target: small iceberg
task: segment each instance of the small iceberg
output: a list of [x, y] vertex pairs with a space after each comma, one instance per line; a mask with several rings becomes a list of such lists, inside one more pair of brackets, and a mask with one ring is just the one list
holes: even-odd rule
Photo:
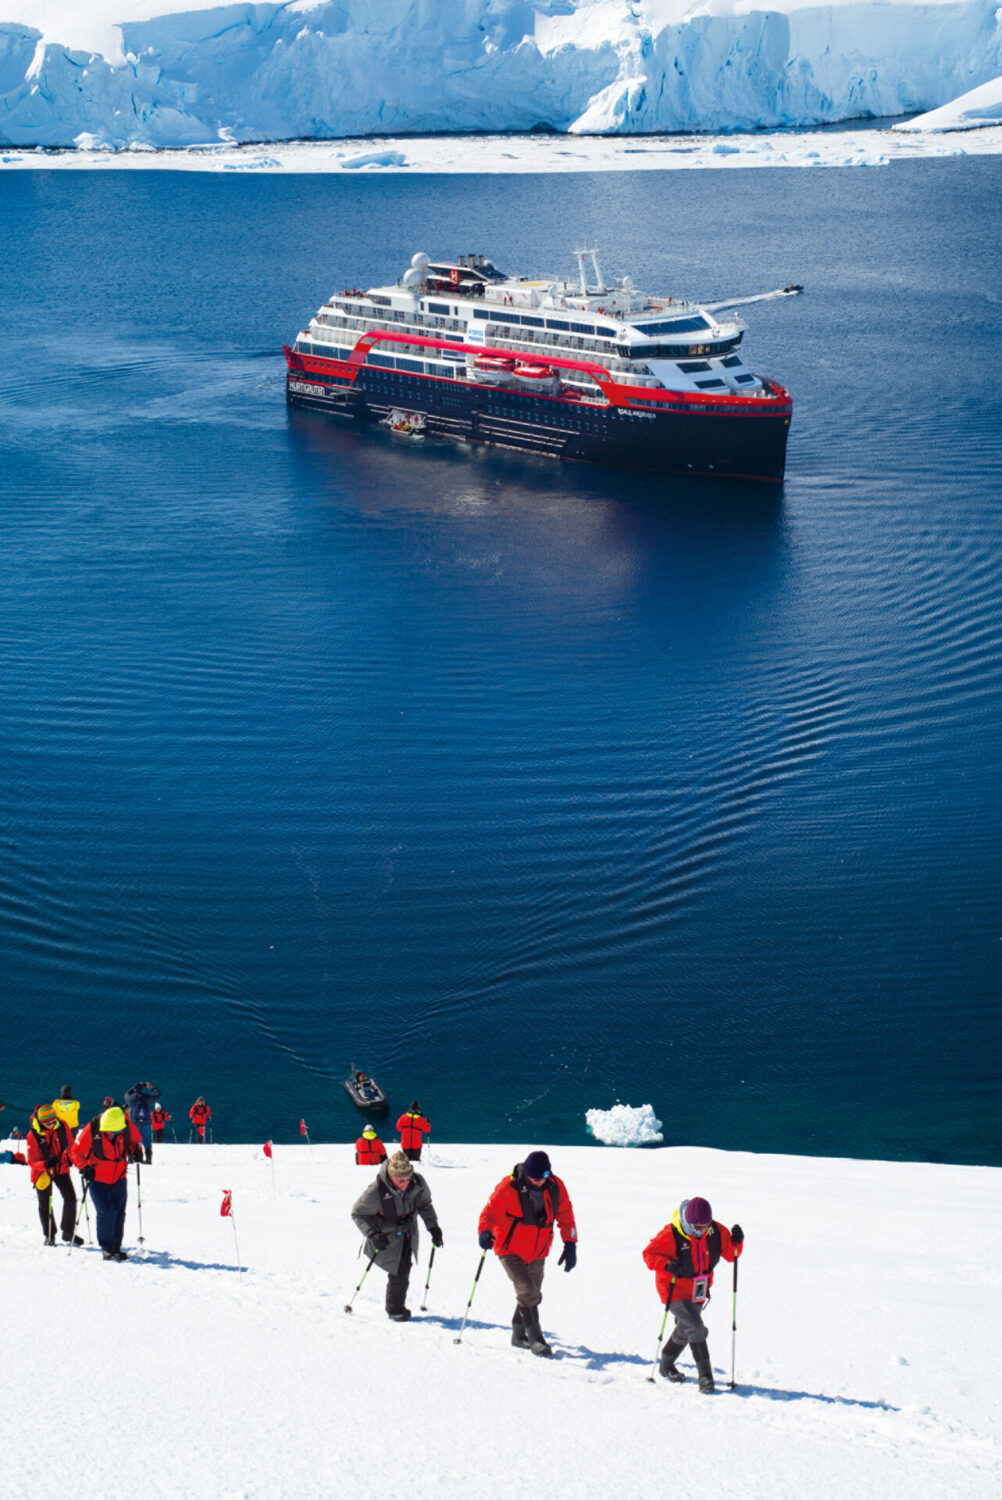
[[399, 151], [388, 149], [380, 151], [365, 153], [344, 158], [340, 161], [342, 169], [356, 169], [380, 167], [405, 167], [407, 163], [404, 153]]
[[663, 1142], [662, 1122], [657, 1118], [651, 1105], [647, 1104], [637, 1107], [618, 1104], [607, 1110], [591, 1109], [586, 1112], [586, 1122], [589, 1132], [601, 1143], [614, 1146], [629, 1147], [658, 1144]]

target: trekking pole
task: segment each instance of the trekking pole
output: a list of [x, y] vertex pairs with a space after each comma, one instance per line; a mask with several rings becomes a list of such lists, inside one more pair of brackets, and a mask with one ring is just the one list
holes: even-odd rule
[[485, 1249], [479, 1262], [469, 1300], [463, 1318], [458, 1336], [454, 1338], [453, 1343], [460, 1344], [480, 1277], [486, 1258], [488, 1252]]
[[91, 1233], [91, 1228], [89, 1214], [89, 1209], [87, 1205], [87, 1195], [90, 1183], [85, 1181], [82, 1203], [87, 1231], [88, 1244], [93, 1243]]
[[140, 1245], [144, 1245], [144, 1237], [142, 1231], [142, 1211], [141, 1188], [141, 1170], [140, 1163], [137, 1159], [136, 1163], [137, 1179], [137, 1201], [138, 1207], [139, 1229], [138, 1241]]
[[177, 1138], [175, 1128], [171, 1124], [171, 1130], [173, 1139], [175, 1144], [177, 1144]]
[[188, 1143], [190, 1146], [192, 1139], [192, 1130], [190, 1127], [189, 1132]]
[[[74, 1228], [74, 1233], [70, 1241], [69, 1250], [71, 1254], [75, 1247], [76, 1231], [81, 1214], [84, 1210], [90, 1185], [90, 1181], [84, 1181], [84, 1187], [83, 1194], [80, 1206], [77, 1212]], [[88, 1240], [90, 1242], [89, 1213], [87, 1217], [88, 1227]]]
[[658, 1337], [657, 1347], [651, 1372], [647, 1378], [649, 1383], [656, 1383], [656, 1371], [660, 1358], [661, 1346], [669, 1310], [673, 1296], [676, 1278], [673, 1276], [665, 1306], [665, 1311]]
[[435, 1256], [435, 1246], [432, 1246], [429, 1259], [427, 1275], [424, 1293], [424, 1299], [419, 1310], [427, 1311], [427, 1297], [430, 1284], [431, 1274]]
[[377, 1255], [373, 1255], [368, 1262], [364, 1272], [349, 1301], [344, 1307], [344, 1311], [350, 1314], [352, 1311], [352, 1305], [366, 1278], [368, 1273], [375, 1261]]
[[732, 1368], [729, 1389], [733, 1391], [735, 1387], [735, 1361], [736, 1339], [736, 1303], [738, 1279], [738, 1257], [735, 1257], [733, 1264], [732, 1322]]

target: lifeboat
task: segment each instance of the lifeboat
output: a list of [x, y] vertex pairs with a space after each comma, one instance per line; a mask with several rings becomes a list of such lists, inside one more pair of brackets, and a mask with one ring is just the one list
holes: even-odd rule
[[558, 378], [552, 367], [540, 364], [525, 364], [516, 364], [513, 373], [515, 381], [523, 384], [526, 388], [548, 392], [556, 390], [559, 384]]
[[488, 384], [507, 383], [511, 381], [515, 367], [515, 360], [498, 356], [478, 355], [473, 363], [470, 372], [476, 380]]

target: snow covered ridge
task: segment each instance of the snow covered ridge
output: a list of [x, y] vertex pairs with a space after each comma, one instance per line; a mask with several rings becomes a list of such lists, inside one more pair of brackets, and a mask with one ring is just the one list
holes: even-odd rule
[[[471, 1493], [539, 1500], [651, 1500], [673, 1488], [739, 1500], [996, 1500], [1002, 1475], [998, 1358], [1002, 1327], [998, 1264], [1002, 1172], [998, 1169], [755, 1155], [688, 1148], [635, 1151], [551, 1147], [551, 1158], [573, 1201], [581, 1248], [573, 1274], [548, 1261], [540, 1316], [557, 1356], [545, 1361], [511, 1347], [512, 1288], [492, 1253], [487, 1258], [460, 1347], [453, 1344], [478, 1264], [477, 1217], [491, 1190], [529, 1147], [434, 1144], [421, 1163], [445, 1235], [424, 1297], [430, 1245], [423, 1228], [405, 1326], [388, 1322], [383, 1307], [386, 1278], [373, 1270], [347, 1317], [342, 1310], [364, 1270], [349, 1207], [374, 1174], [355, 1165], [350, 1145], [275, 1146], [276, 1192], [259, 1146], [162, 1146], [142, 1173], [143, 1244], [140, 1248], [135, 1173], [130, 1171], [125, 1264], [104, 1263], [96, 1248], [45, 1248], [26, 1167], [0, 1165], [0, 1258], [7, 1413], [0, 1468], [2, 1500], [48, 1497], [58, 1472], [73, 1500], [328, 1500], [386, 1494], [413, 1500], [467, 1500]], [[737, 1294], [736, 1393], [730, 1394], [732, 1267], [718, 1270], [706, 1319], [719, 1393], [700, 1397], [691, 1376], [684, 1385], [647, 1384], [663, 1310], [640, 1252], [686, 1196], [707, 1196], [718, 1218], [746, 1230]], [[53, 1427], [40, 1428], [43, 1375], [56, 1367], [64, 1389]], [[233, 1226], [219, 1213], [223, 1188], [231, 1189], [243, 1271], [236, 1271]], [[701, 1482], [679, 1478], [687, 1463]]]
[[1002, 76], [1002, 8], [993, 0], [844, 0], [813, 5], [809, 0], [706, 0], [703, 4], [677, 0], [312, 0], [199, 8], [179, 0], [0, 0], [0, 142], [9, 145], [72, 145], [80, 135], [109, 146], [182, 146], [221, 140], [254, 141], [447, 131], [523, 131], [544, 123], [564, 132], [611, 134], [772, 128], [928, 111]]

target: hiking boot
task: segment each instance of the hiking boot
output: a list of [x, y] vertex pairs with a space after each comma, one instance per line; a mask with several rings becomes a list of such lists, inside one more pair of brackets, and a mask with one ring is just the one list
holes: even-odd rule
[[55, 1235], [50, 1236], [46, 1236], [43, 1242], [48, 1246], [56, 1246], [57, 1242]]
[[522, 1313], [523, 1324], [528, 1337], [530, 1351], [536, 1356], [547, 1358], [552, 1357], [553, 1353], [551, 1346], [545, 1340], [540, 1325], [537, 1308], [523, 1308]]
[[524, 1349], [530, 1348], [530, 1342], [519, 1310], [513, 1317], [512, 1324], [511, 1346]]
[[674, 1333], [666, 1344], [662, 1353], [658, 1373], [672, 1383], [683, 1383], [686, 1379], [686, 1374], [677, 1368], [676, 1361], [685, 1348], [685, 1344], [677, 1340]]
[[71, 1236], [64, 1236], [62, 1241], [66, 1244], [71, 1244], [75, 1246], [80, 1246], [84, 1244], [83, 1237], [76, 1235]]
[[128, 1253], [120, 1249], [112, 1253], [112, 1258], [118, 1262], [123, 1262], [129, 1259]]
[[691, 1351], [696, 1363], [698, 1378], [698, 1388], [701, 1393], [707, 1394], [716, 1392], [711, 1362], [706, 1341], [691, 1344]]
[[412, 1315], [410, 1310], [406, 1308], [393, 1311], [388, 1311], [388, 1316], [392, 1321], [403, 1322], [409, 1321]]
[[108, 1261], [115, 1259], [115, 1253], [108, 1250], [102, 1250], [102, 1256], [103, 1260]]

